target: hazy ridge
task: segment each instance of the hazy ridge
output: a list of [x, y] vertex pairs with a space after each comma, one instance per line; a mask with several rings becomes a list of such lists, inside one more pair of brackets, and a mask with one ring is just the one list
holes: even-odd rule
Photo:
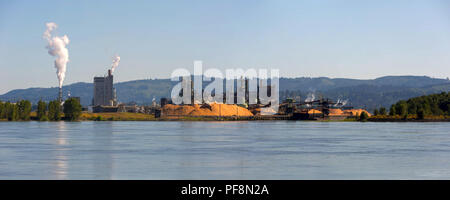
[[[290, 94], [299, 95], [304, 99], [308, 93], [314, 92], [316, 96], [334, 99], [348, 99], [351, 106], [367, 108], [371, 110], [376, 107], [383, 106], [387, 107], [399, 100], [429, 94], [450, 91], [450, 81], [446, 79], [440, 79], [423, 76], [387, 76], [368, 80], [337, 78], [329, 78], [325, 77], [313, 78], [302, 77], [298, 78], [280, 78], [280, 97], [284, 98]], [[138, 104], [150, 104], [154, 97], [158, 102], [161, 97], [169, 97], [171, 88], [178, 82], [173, 82], [168, 79], [156, 79], [152, 80], [138, 80], [116, 83], [115, 85], [117, 92], [119, 102], [134, 102]], [[0, 96], [0, 100], [13, 102], [22, 99], [26, 99], [35, 103], [41, 99], [47, 101], [56, 99], [58, 90], [55, 86], [51, 88], [38, 88], [18, 89], [10, 91]], [[67, 96], [68, 92], [73, 96], [81, 97], [81, 104], [88, 105], [92, 102], [93, 84], [81, 82], [63, 86], [64, 96]]]

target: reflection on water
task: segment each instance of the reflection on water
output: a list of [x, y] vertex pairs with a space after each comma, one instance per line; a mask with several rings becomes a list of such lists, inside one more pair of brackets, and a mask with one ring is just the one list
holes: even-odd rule
[[336, 123], [277, 121], [266, 121], [262, 122], [73, 122], [0, 122], [0, 179], [450, 179], [450, 123]]
[[[55, 128], [55, 136], [54, 141], [55, 147], [53, 152], [54, 168], [53, 172], [55, 179], [70, 179], [72, 173], [79, 173], [74, 170], [87, 171], [92, 171], [95, 179], [113, 179], [113, 153], [112, 136], [114, 132], [112, 123], [92, 124], [87, 124], [81, 127], [80, 128], [81, 123], [56, 122], [52, 123], [49, 123], [49, 129]], [[68, 159], [75, 154], [80, 154], [81, 159]], [[91, 161], [87, 163], [83, 163], [84, 159]], [[82, 131], [86, 129], [90, 131]], [[82, 164], [84, 166], [77, 167]]]
[[56, 165], [55, 173], [56, 179], [67, 179], [68, 167], [68, 161], [66, 155], [65, 156], [67, 145], [67, 134], [66, 123], [64, 122], [56, 122], [56, 128], [57, 132], [56, 139], [56, 144], [57, 144], [55, 149], [56, 157], [55, 155], [56, 163], [55, 167]]

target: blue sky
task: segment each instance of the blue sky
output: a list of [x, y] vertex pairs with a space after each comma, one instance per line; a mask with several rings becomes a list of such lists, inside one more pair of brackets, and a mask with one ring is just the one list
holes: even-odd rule
[[174, 69], [182, 67], [192, 69], [193, 60], [202, 60], [205, 68], [279, 68], [281, 77], [320, 76], [367, 79], [388, 75], [425, 75], [433, 77], [445, 78], [450, 76], [450, 1], [379, 0], [375, 1], [259, 1], [255, 0], [237, 1], [105, 1], [18, 1], [0, 0], [0, 95], [12, 89], [35, 87], [56, 87], [58, 83], [52, 57], [46, 53], [46, 42], [42, 37], [46, 22], [55, 22], [60, 26], [56, 32], [60, 35], [67, 34], [70, 39], [67, 72], [64, 85], [77, 82], [91, 82], [94, 75], [103, 75], [110, 66], [115, 53], [121, 56], [121, 62], [115, 73], [116, 82], [148, 78], [167, 78]]

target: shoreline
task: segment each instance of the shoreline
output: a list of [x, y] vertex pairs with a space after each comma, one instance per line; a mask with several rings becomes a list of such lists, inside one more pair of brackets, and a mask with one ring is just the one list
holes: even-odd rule
[[[81, 122], [86, 121], [299, 121], [322, 122], [360, 122], [356, 117], [350, 117], [343, 119], [321, 118], [306, 120], [293, 119], [292, 116], [284, 115], [258, 116], [249, 116], [245, 117], [231, 116], [221, 116], [223, 117], [215, 116], [163, 116], [155, 119], [155, 115], [139, 113], [83, 113], [77, 121]], [[399, 116], [373, 116], [367, 119], [367, 122], [450, 122], [450, 116], [428, 116], [423, 119], [418, 119], [413, 116], [411, 116], [405, 119]], [[32, 113], [29, 121], [39, 121], [33, 113]], [[0, 122], [12, 122], [5, 119], [1, 119]], [[28, 121], [19, 120], [18, 122], [26, 122]], [[63, 116], [61, 121], [65, 121]]]

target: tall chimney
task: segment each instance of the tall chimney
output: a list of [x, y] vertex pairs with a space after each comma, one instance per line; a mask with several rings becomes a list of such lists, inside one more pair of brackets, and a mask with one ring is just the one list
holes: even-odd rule
[[62, 87], [59, 88], [58, 101], [61, 102], [62, 102]]
[[108, 71], [108, 75], [109, 77], [112, 76], [112, 72], [110, 68]]

